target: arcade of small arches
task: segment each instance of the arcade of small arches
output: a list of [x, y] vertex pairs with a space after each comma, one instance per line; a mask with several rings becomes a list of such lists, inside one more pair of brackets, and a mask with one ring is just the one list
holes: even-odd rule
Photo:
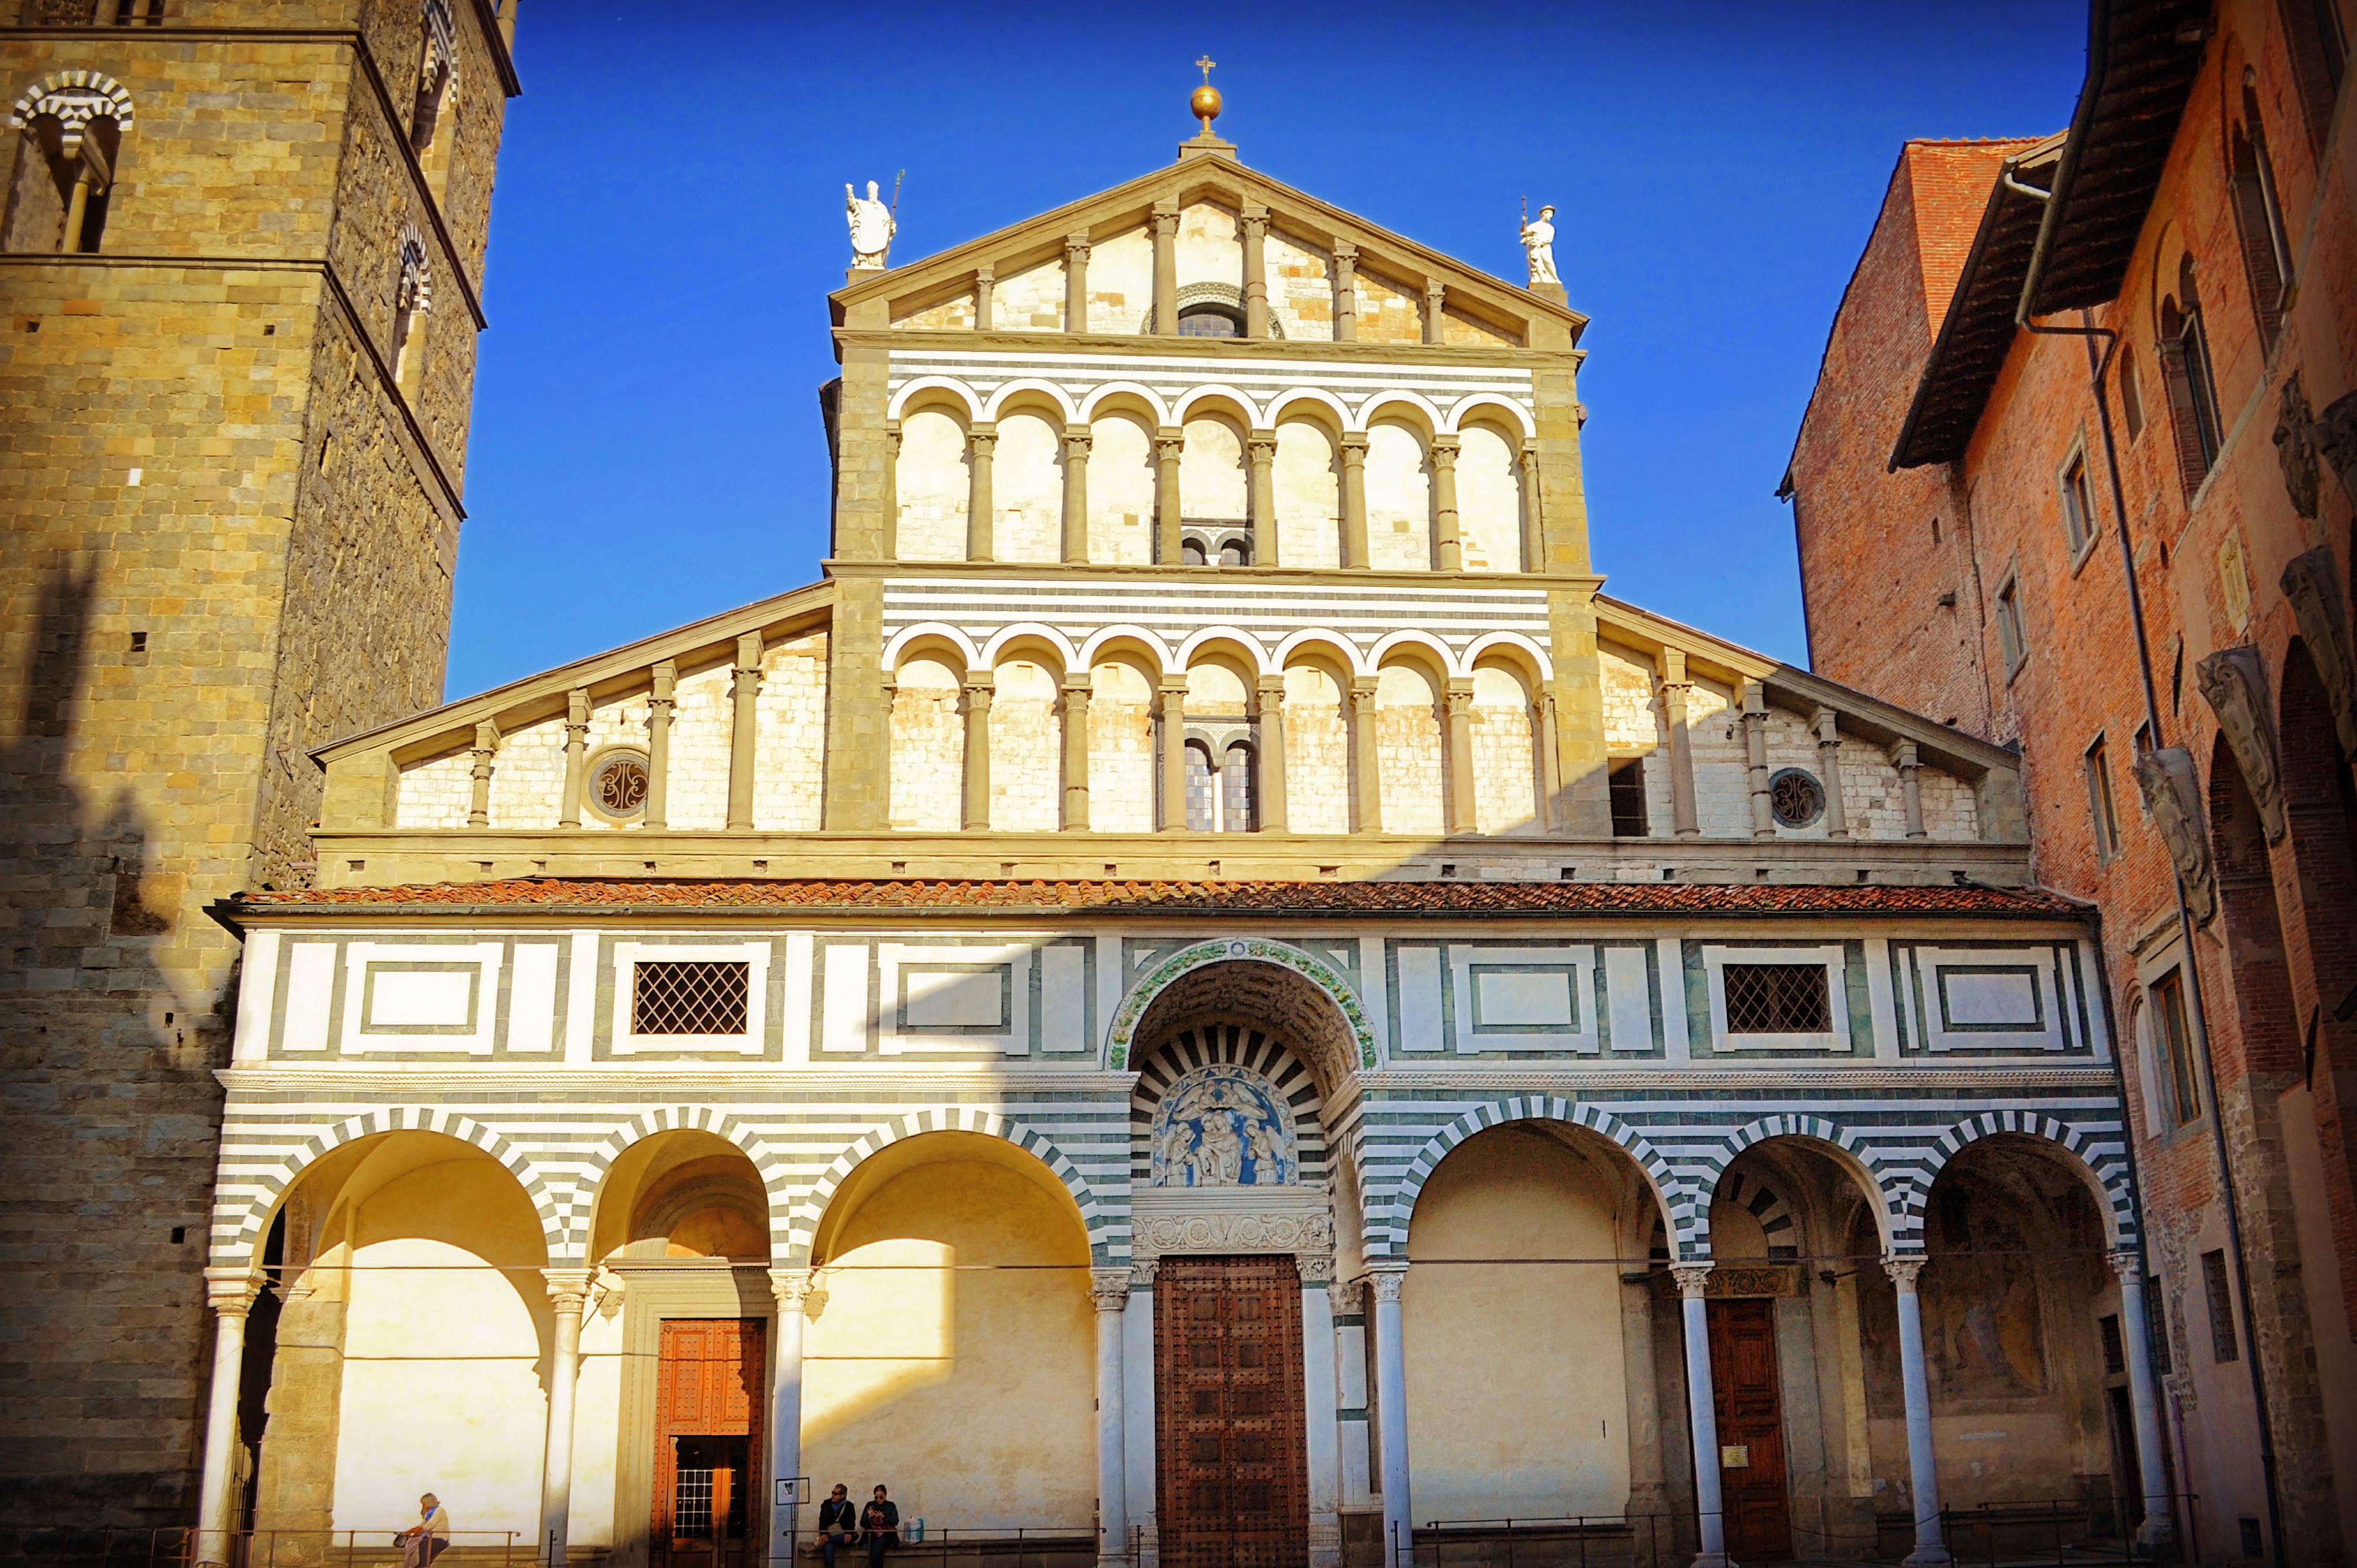
[[1011, 626], [982, 648], [951, 626], [929, 623], [902, 630], [887, 650], [891, 707], [890, 826], [900, 831], [1178, 831], [1485, 834], [1548, 831], [1558, 785], [1550, 662], [1534, 643], [1510, 634], [1492, 635], [1459, 656], [1426, 634], [1399, 631], [1364, 653], [1337, 633], [1297, 632], [1273, 649], [1243, 632], [1205, 632], [1176, 650], [1143, 628], [1110, 628], [1078, 647], [1047, 626]]
[[1018, 379], [985, 394], [954, 379], [922, 375], [898, 389], [888, 408], [885, 559], [1127, 565], [1150, 564], [1421, 572], [1515, 573], [1540, 564], [1536, 428], [1528, 411], [1505, 397], [1477, 393], [1445, 410], [1411, 391], [1389, 391], [1353, 407], [1322, 388], [1296, 388], [1259, 400], [1229, 387], [1198, 387], [1172, 400], [1142, 384], [1115, 381], [1078, 399], [1051, 381]]
[[[244, 1517], [258, 1523], [305, 1485], [334, 1499], [316, 1529], [395, 1526], [419, 1490], [436, 1489], [475, 1527], [548, 1532], [618, 1562], [646, 1562], [647, 1358], [662, 1317], [759, 1321], [770, 1382], [755, 1399], [775, 1474], [892, 1482], [904, 1505], [945, 1526], [1090, 1530], [1092, 1514], [1148, 1530], [1153, 1411], [1123, 1359], [1153, 1345], [1156, 1258], [1110, 1259], [1091, 1197], [1053, 1147], [1010, 1122], [973, 1132], [951, 1118], [841, 1159], [799, 1256], [776, 1250], [781, 1186], [757, 1141], [679, 1123], [636, 1137], [597, 1174], [583, 1242], [565, 1256], [529, 1189], [542, 1185], [510, 1151], [423, 1129], [368, 1133], [323, 1151], [281, 1193], [260, 1262], [212, 1270], [213, 1299], [246, 1388], [276, 1380], [269, 1428], [243, 1434], [216, 1408], [214, 1436], [253, 1448]], [[1891, 1201], [1838, 1138], [1785, 1132], [1740, 1145], [1695, 1207], [1684, 1262], [1657, 1255], [1667, 1192], [1637, 1152], [1559, 1103], [1475, 1112], [1431, 1148], [1398, 1197], [1400, 1248], [1344, 1234], [1326, 1257], [1300, 1252], [1309, 1358], [1328, 1357], [1337, 1408], [1310, 1411], [1312, 1543], [1319, 1511], [1426, 1520], [1643, 1514], [1701, 1549], [1821, 1551], [1937, 1518], [1937, 1468], [1953, 1508], [2050, 1498], [2059, 1473], [2134, 1523], [2142, 1485], [2120, 1470], [2136, 1414], [2119, 1350], [2142, 1354], [2141, 1273], [2093, 1171], [2050, 1140], [2002, 1133], [1961, 1145], [1930, 1178], [1919, 1245], [1893, 1251]], [[1274, 1039], [1236, 1026], [1196, 1025], [1155, 1056], [1166, 1089], [1222, 1062], [1315, 1108], [1319, 1086]], [[2010, 1412], [2020, 1443], [1958, 1463], [1962, 1429]], [[1769, 1416], [1711, 1371], [1733, 1345], [1754, 1378], [1767, 1357]], [[1739, 1445], [1779, 1455], [1774, 1488], [1760, 1490], [1765, 1459], [1715, 1474], [1708, 1455]], [[1339, 1142], [1328, 1194], [1345, 1208], [1363, 1182]], [[1132, 1403], [1108, 1439], [1094, 1407], [1125, 1384]], [[249, 1312], [268, 1332], [231, 1343]]]

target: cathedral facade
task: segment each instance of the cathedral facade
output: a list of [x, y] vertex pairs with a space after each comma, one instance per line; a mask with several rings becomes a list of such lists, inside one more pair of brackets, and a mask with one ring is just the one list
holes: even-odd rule
[[[1252, 170], [1206, 122], [1169, 166], [923, 261], [857, 267], [833, 296], [833, 544], [818, 584], [328, 745], [316, 884], [218, 902], [244, 951], [207, 1273], [217, 1328], [201, 1520], [208, 1557], [250, 1528], [284, 1556], [408, 1521], [435, 1491], [473, 1544], [624, 1565], [744, 1565], [811, 1549], [818, 1498], [883, 1483], [926, 1540], [1183, 1565], [1397, 1563], [1428, 1542], [1541, 1531], [1610, 1560], [1949, 1554], [1957, 1509], [2116, 1534], [2166, 1500], [2117, 1062], [2087, 910], [2033, 886], [2013, 754], [1602, 595], [1579, 473], [1581, 329], [1550, 266], [1510, 285]], [[862, 261], [890, 236], [851, 198]]]

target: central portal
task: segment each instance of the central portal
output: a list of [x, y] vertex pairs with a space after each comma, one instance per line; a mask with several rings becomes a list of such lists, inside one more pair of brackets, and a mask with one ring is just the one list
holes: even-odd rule
[[1166, 1568], [1303, 1568], [1308, 1559], [1307, 1469], [1300, 1277], [1290, 1255], [1160, 1260], [1155, 1284], [1159, 1549]]

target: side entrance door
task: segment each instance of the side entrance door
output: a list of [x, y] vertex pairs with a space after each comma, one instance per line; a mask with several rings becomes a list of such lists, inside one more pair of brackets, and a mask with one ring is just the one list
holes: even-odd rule
[[1162, 1260], [1155, 1283], [1158, 1542], [1165, 1568], [1302, 1568], [1307, 1563], [1306, 1433], [1299, 1275], [1290, 1256]]
[[755, 1568], [750, 1545], [764, 1541], [758, 1478], [766, 1472], [762, 1439], [766, 1381], [765, 1322], [759, 1319], [674, 1320], [661, 1324], [650, 1568]]
[[1709, 1301], [1707, 1311], [1727, 1552], [1738, 1561], [1791, 1557], [1792, 1540], [1772, 1301], [1762, 1297]]

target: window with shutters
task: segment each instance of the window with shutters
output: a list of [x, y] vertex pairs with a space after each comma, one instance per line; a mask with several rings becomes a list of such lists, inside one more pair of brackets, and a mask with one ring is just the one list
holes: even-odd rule
[[2156, 982], [2151, 988], [2151, 1047], [2160, 1058], [2154, 1066], [2169, 1128], [2180, 1127], [2195, 1121], [2201, 1114], [2201, 1100], [2180, 975], [2174, 970]]
[[2230, 200], [2234, 214], [2246, 277], [2265, 352], [2271, 353], [2279, 334], [2291, 274], [2290, 257], [2257, 94], [2255, 72], [2245, 68], [2241, 91], [2241, 116], [2230, 133]]
[[2192, 259], [2189, 253], [2180, 260], [2177, 292], [2163, 300], [2160, 309], [2158, 343], [2182, 489], [2189, 501], [2199, 489], [2216, 459], [2222, 440], [2215, 386]]
[[2066, 540], [2074, 563], [2084, 557], [2095, 536], [2094, 510], [2083, 446], [2074, 449], [2059, 474], [2058, 489]]
[[2026, 661], [2028, 651], [2018, 577], [2008, 577], [1998, 588], [1995, 598], [1996, 620], [2008, 682]]
[[2142, 393], [2137, 376], [2137, 360], [2133, 345], [2122, 343], [2117, 359], [2118, 397], [2131, 446], [2140, 437], [2145, 424]]
[[2214, 1363], [2223, 1364], [2240, 1360], [2239, 1342], [2233, 1313], [2233, 1294], [2223, 1251], [2213, 1251], [2203, 1253], [2201, 1262]]
[[2107, 865], [2119, 855], [2121, 845], [2111, 776], [2104, 738], [2099, 736], [2084, 755], [2083, 768], [2098, 863]]
[[2351, 42], [2342, 24], [2337, 0], [2281, 0], [2280, 9], [2290, 56], [2295, 89], [2311, 148], [2320, 158], [2325, 148]]

